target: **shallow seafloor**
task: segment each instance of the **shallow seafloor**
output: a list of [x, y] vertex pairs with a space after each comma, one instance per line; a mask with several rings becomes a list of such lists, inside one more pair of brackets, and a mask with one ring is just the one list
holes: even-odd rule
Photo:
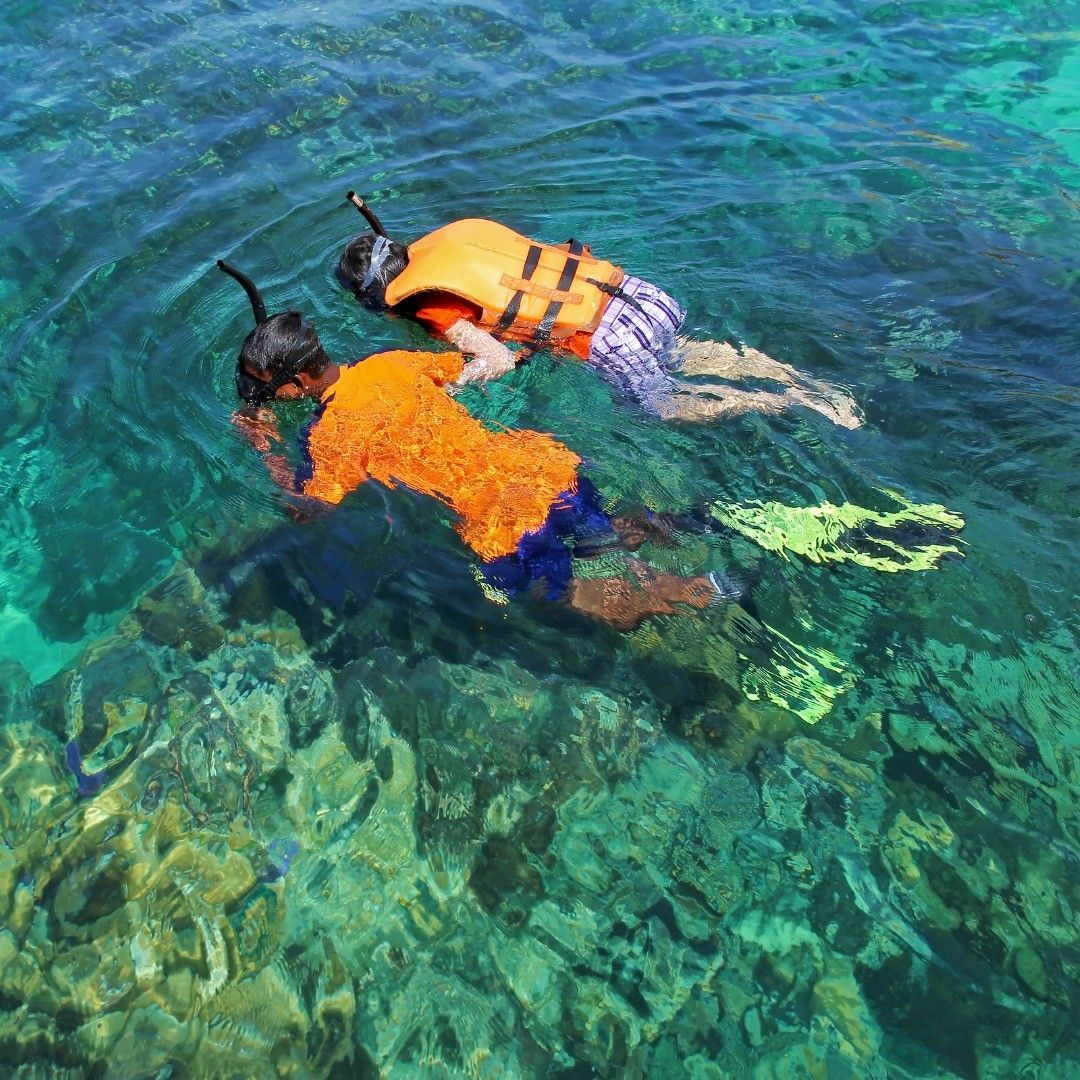
[[[0, 1070], [16, 1077], [474, 1076], [1056, 1078], [1080, 1072], [1076, 425], [1080, 28], [1078, 4], [967, 0], [421, 4], [167, 2], [148, 6], [8, 3], [0, 17], [0, 195], [3, 211], [0, 503]], [[643, 552], [657, 565], [759, 576], [752, 606], [657, 620], [623, 636], [527, 598], [499, 606], [483, 595], [444, 511], [400, 491], [361, 491], [328, 520], [295, 525], [231, 428], [232, 362], [249, 322], [241, 291], [211, 268], [226, 255], [262, 282], [271, 308], [303, 307], [338, 358], [425, 339], [404, 324], [364, 314], [331, 280], [333, 256], [361, 223], [340, 201], [350, 185], [371, 197], [389, 228], [407, 238], [454, 217], [485, 214], [555, 243], [573, 234], [685, 300], [695, 336], [743, 340], [851, 389], [867, 414], [863, 429], [847, 433], [804, 411], [687, 430], [634, 415], [583, 367], [538, 358], [507, 381], [460, 398], [489, 422], [549, 429], [589, 460], [591, 477], [613, 504], [714, 511], [713, 528]], [[827, 562], [796, 511], [828, 503], [883, 512], [934, 504], [964, 519], [962, 554], [932, 570], [889, 573], [853, 561]]]

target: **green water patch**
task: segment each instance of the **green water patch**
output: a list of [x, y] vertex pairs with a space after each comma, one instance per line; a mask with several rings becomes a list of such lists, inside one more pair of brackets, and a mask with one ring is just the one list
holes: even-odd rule
[[[119, 1074], [152, 1068], [332, 1075], [340, 1069], [407, 1074], [436, 1068], [479, 1075], [541, 1074], [550, 1062], [648, 1074], [677, 1058], [691, 1074], [819, 1072], [851, 1076], [1007, 1074], [1035, 1056], [1052, 1070], [1069, 1062], [1075, 845], [1050, 838], [1051, 822], [1033, 795], [1069, 777], [1017, 768], [1041, 754], [1048, 728], [1026, 739], [996, 718], [1019, 707], [1007, 669], [976, 658], [953, 715], [919, 721], [918, 686], [898, 675], [887, 708], [874, 710], [868, 693], [825, 731], [778, 707], [705, 692], [711, 707], [677, 714], [634, 691], [642, 675], [624, 667], [617, 694], [598, 688], [594, 673], [546, 675], [544, 658], [512, 647], [541, 640], [525, 618], [501, 628], [507, 649], [454, 657], [434, 610], [382, 645], [371, 643], [336, 673], [312, 657], [346, 631], [371, 642], [372, 626], [393, 626], [393, 583], [357, 616], [303, 637], [292, 614], [257, 614], [266, 571], [249, 568], [242, 588], [204, 585], [190, 567], [179, 567], [67, 673], [10, 701], [5, 739], [1, 1045], [7, 1059]], [[1059, 717], [1065, 704], [1049, 676], [1024, 710]], [[961, 1001], [965, 1024], [926, 1029], [927, 1017]], [[949, 785], [931, 790], [925, 774], [939, 770]], [[1014, 817], [1021, 790], [1032, 800], [1024, 817]], [[911, 656], [902, 671], [919, 673], [925, 661]]]

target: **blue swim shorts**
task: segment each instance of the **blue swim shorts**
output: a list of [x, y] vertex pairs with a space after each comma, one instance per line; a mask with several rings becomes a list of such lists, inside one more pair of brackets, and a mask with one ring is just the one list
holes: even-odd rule
[[567, 592], [572, 576], [572, 551], [581, 556], [596, 551], [606, 540], [615, 536], [610, 517], [601, 507], [599, 494], [591, 482], [580, 476], [575, 491], [562, 493], [552, 505], [544, 524], [538, 529], [521, 537], [515, 553], [503, 556], [481, 566], [483, 577], [491, 585], [509, 595], [519, 594], [540, 583], [548, 600], [557, 601]]

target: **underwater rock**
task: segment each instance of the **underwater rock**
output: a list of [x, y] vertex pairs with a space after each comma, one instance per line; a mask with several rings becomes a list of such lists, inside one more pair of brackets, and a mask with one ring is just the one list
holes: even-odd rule
[[843, 963], [835, 961], [829, 965], [836, 972], [823, 975], [814, 985], [811, 995], [811, 1004], [819, 1016], [824, 1017], [839, 1034], [843, 1051], [852, 1060], [869, 1066], [876, 1061], [881, 1041], [881, 1032], [871, 1016], [857, 984], [849, 968], [845, 972]]
[[[0, 825], [4, 842], [0, 846], [0, 918], [25, 933], [24, 922], [33, 909], [26, 905], [30, 895], [21, 883], [27, 869], [40, 863], [49, 849], [49, 832], [70, 813], [75, 804], [75, 787], [62, 766], [63, 754], [57, 741], [32, 723], [0, 725]], [[19, 918], [12, 918], [18, 896], [22, 896]]]
[[801, 737], [788, 740], [783, 747], [786, 753], [819, 779], [839, 790], [850, 799], [855, 800], [866, 797], [874, 788], [877, 782], [873, 772], [868, 767], [846, 759], [821, 742]]
[[[77, 1075], [318, 1076], [431, 1075], [540, 1076], [567, 1069], [633, 1076], [885, 1076], [897, 1060], [912, 1077], [944, 1076], [954, 1046], [987, 1046], [982, 1009], [1036, 1026], [1034, 1008], [1070, 1009], [1078, 899], [1067, 844], [1027, 844], [1048, 827], [1040, 809], [1000, 827], [992, 790], [954, 803], [880, 774], [881, 726], [918, 710], [908, 699], [885, 705], [859, 689], [815, 739], [806, 724], [829, 698], [809, 669], [835, 691], [845, 677], [777, 636], [759, 653], [742, 615], [718, 618], [701, 640], [662, 623], [654, 627], [674, 684], [696, 665], [702, 699], [685, 706], [646, 693], [637, 656], [626, 660], [627, 688], [548, 674], [525, 657], [493, 650], [480, 661], [400, 627], [402, 647], [378, 644], [333, 674], [313, 658], [292, 617], [278, 611], [256, 626], [233, 614], [212, 652], [151, 638], [133, 619], [31, 698], [47, 723], [0, 726], [0, 823], [11, 846], [0, 845], [0, 1056], [17, 1064], [54, 1059]], [[952, 993], [967, 998], [969, 1028], [929, 1049], [911, 1035]], [[99, 789], [77, 798], [77, 778], [65, 762], [65, 745], [75, 739], [84, 779], [104, 771]], [[761, 681], [761, 701], [739, 702], [749, 657]], [[220, 593], [209, 587], [196, 599], [216, 625]], [[929, 721], [911, 740], [918, 748], [943, 730]], [[1024, 837], [1025, 861], [1002, 837]]]
[[1, 660], [0, 665], [0, 726], [19, 721], [31, 692], [29, 676], [21, 664], [13, 660]]
[[162, 582], [143, 597], [134, 609], [134, 616], [145, 633], [154, 641], [174, 648], [190, 650], [196, 657], [204, 657], [219, 647], [225, 641], [225, 632], [221, 625], [221, 616], [207, 602], [207, 591], [192, 569], [182, 564]]
[[370, 1022], [374, 1030], [374, 1055], [384, 1075], [453, 1075], [495, 1080], [513, 1071], [502, 1032], [512, 1029], [511, 1013], [507, 1003], [471, 986], [461, 978], [419, 961], [388, 995], [384, 1007], [371, 1012]]
[[882, 850], [896, 881], [912, 893], [911, 898], [917, 905], [922, 915], [934, 925], [944, 929], [955, 929], [961, 920], [959, 914], [946, 906], [933, 890], [915, 862], [915, 854], [920, 851], [942, 852], [955, 843], [955, 835], [942, 818], [934, 814], [922, 813], [918, 822], [901, 811], [889, 828]]
[[[541, 1043], [545, 1042], [545, 1035], [557, 1028], [562, 1014], [561, 975], [565, 965], [562, 957], [540, 941], [527, 938], [502, 937], [491, 940], [493, 960], [511, 992], [525, 1011], [526, 1022]], [[556, 1044], [547, 1049], [555, 1049]]]
[[83, 772], [88, 775], [106, 770], [115, 771], [131, 760], [148, 737], [147, 701], [153, 700], [168, 677], [166, 668], [146, 642], [117, 633], [94, 642], [85, 649], [72, 669], [58, 675], [36, 691], [33, 702], [43, 722], [65, 743], [75, 743]]
[[570, 703], [570, 713], [581, 723], [580, 731], [572, 737], [578, 751], [585, 756], [586, 761], [599, 775], [612, 778], [632, 772], [640, 757], [643, 733], [648, 736], [653, 730], [639, 713], [636, 717], [627, 705], [616, 701], [597, 690], [588, 689]]
[[[188, 805], [192, 786], [168, 785], [154, 801], [138, 796], [170, 760], [169, 744], [162, 742], [74, 809], [72, 781], [61, 776], [59, 747], [45, 746], [35, 754], [32, 732], [4, 728], [1, 735], [26, 740], [8, 780], [38, 778], [25, 788], [39, 801], [51, 786], [59, 825], [48, 834], [35, 828], [9, 856], [6, 895], [12, 903], [10, 882], [29, 874], [39, 913], [47, 904], [51, 921], [47, 937], [40, 920], [12, 919], [0, 943], [4, 961], [0, 981], [0, 1041], [12, 1052], [10, 1003], [33, 1001], [39, 1040], [28, 1039], [24, 1019], [16, 1060], [66, 1040], [68, 1059], [119, 1077], [152, 1068], [199, 1065], [190, 1075], [278, 1075], [286, 1068], [308, 1075], [325, 1075], [355, 1052], [349, 1034], [355, 1009], [351, 983], [327, 951], [309, 1003], [274, 965], [285, 943], [287, 909], [278, 885], [261, 884], [247, 854], [231, 849], [238, 842], [254, 857], [257, 850], [227, 815], [193, 813]], [[288, 872], [298, 852], [270, 842], [267, 850], [277, 859], [278, 879]], [[20, 837], [19, 817], [6, 821], [8, 838]], [[71, 1038], [67, 1017], [84, 1018]], [[40, 827], [44, 805], [32, 807]], [[184, 776], [200, 770], [183, 761]]]
[[919, 750], [932, 754], [955, 754], [955, 746], [940, 733], [937, 727], [928, 719], [915, 717], [899, 712], [890, 712], [887, 718], [887, 729], [889, 737], [900, 747], [909, 752]]
[[128, 630], [86, 649], [75, 672], [55, 679], [36, 698], [68, 744], [30, 724], [0, 726], [6, 765], [0, 769], [0, 818], [6, 842], [0, 849], [0, 900], [7, 928], [0, 936], [0, 1042], [7, 1060], [26, 1062], [58, 1054], [81, 1073], [123, 1076], [180, 1067], [193, 1076], [327, 1075], [343, 1062], [364, 1057], [351, 1036], [356, 1004], [351, 981], [328, 940], [306, 997], [280, 965], [289, 923], [284, 891], [304, 853], [280, 810], [284, 786], [274, 779], [293, 765], [288, 713], [307, 729], [337, 700], [327, 680], [312, 694], [310, 684], [321, 677], [285, 622], [260, 630], [261, 641], [218, 642], [202, 670], [199, 651], [153, 642]]
[[[764, 1006], [746, 1010], [743, 1020], [751, 1044], [758, 1047], [753, 1072], [754, 1077], [815, 1076], [886, 1077], [886, 1066], [878, 1056], [882, 1036], [853, 975], [850, 961], [830, 948], [808, 926], [789, 917], [755, 911], [747, 914], [736, 927], [743, 949], [761, 950], [754, 971], [765, 992]], [[798, 1035], [786, 1033], [792, 1026], [770, 1018], [795, 1014], [807, 1017]]]
[[604, 980], [585, 977], [576, 980], [566, 989], [570, 992], [567, 1021], [569, 1046], [576, 1057], [600, 1069], [619, 1071], [625, 1069], [629, 1053], [642, 1039], [642, 1021], [636, 1010]]
[[284, 675], [287, 680], [283, 705], [292, 743], [301, 747], [308, 745], [312, 739], [326, 724], [334, 722], [338, 718], [340, 707], [336, 690], [327, 672], [310, 661], [303, 653], [290, 665]]

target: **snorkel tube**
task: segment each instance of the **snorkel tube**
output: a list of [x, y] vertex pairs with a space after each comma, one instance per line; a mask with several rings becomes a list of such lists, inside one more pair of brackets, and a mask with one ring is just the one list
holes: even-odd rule
[[[248, 374], [243, 365], [243, 350], [237, 360], [236, 383], [238, 395], [249, 406], [256, 407], [274, 399], [279, 389], [303, 371], [311, 358], [320, 348], [317, 336], [313, 336], [315, 341], [302, 348], [306, 324], [299, 312], [291, 311], [286, 314], [297, 316], [299, 327], [296, 338], [279, 370], [270, 380], [264, 381]], [[245, 274], [219, 259], [216, 267], [240, 283], [248, 297], [257, 328], [270, 320], [261, 294], [254, 282]], [[282, 317], [276, 314], [273, 319]]]
[[[374, 240], [369, 246], [367, 234], [363, 234], [349, 243], [339, 261], [337, 274], [339, 279], [363, 305], [374, 311], [386, 310], [384, 296], [385, 288], [390, 279], [384, 267], [388, 260], [397, 260], [398, 266], [396, 273], [409, 261], [405, 245], [392, 241], [378, 217], [361, 197], [351, 190], [345, 196], [364, 217], [374, 234]], [[375, 282], [379, 286], [372, 291]]]
[[254, 317], [257, 325], [267, 321], [267, 315], [264, 301], [258, 289], [249, 277], [237, 269], [219, 259], [216, 264], [217, 268], [238, 281], [244, 289], [250, 301]]
[[388, 240], [389, 238], [379, 219], [360, 195], [351, 190], [346, 193], [346, 199], [354, 204], [367, 221], [374, 232], [378, 235]]

